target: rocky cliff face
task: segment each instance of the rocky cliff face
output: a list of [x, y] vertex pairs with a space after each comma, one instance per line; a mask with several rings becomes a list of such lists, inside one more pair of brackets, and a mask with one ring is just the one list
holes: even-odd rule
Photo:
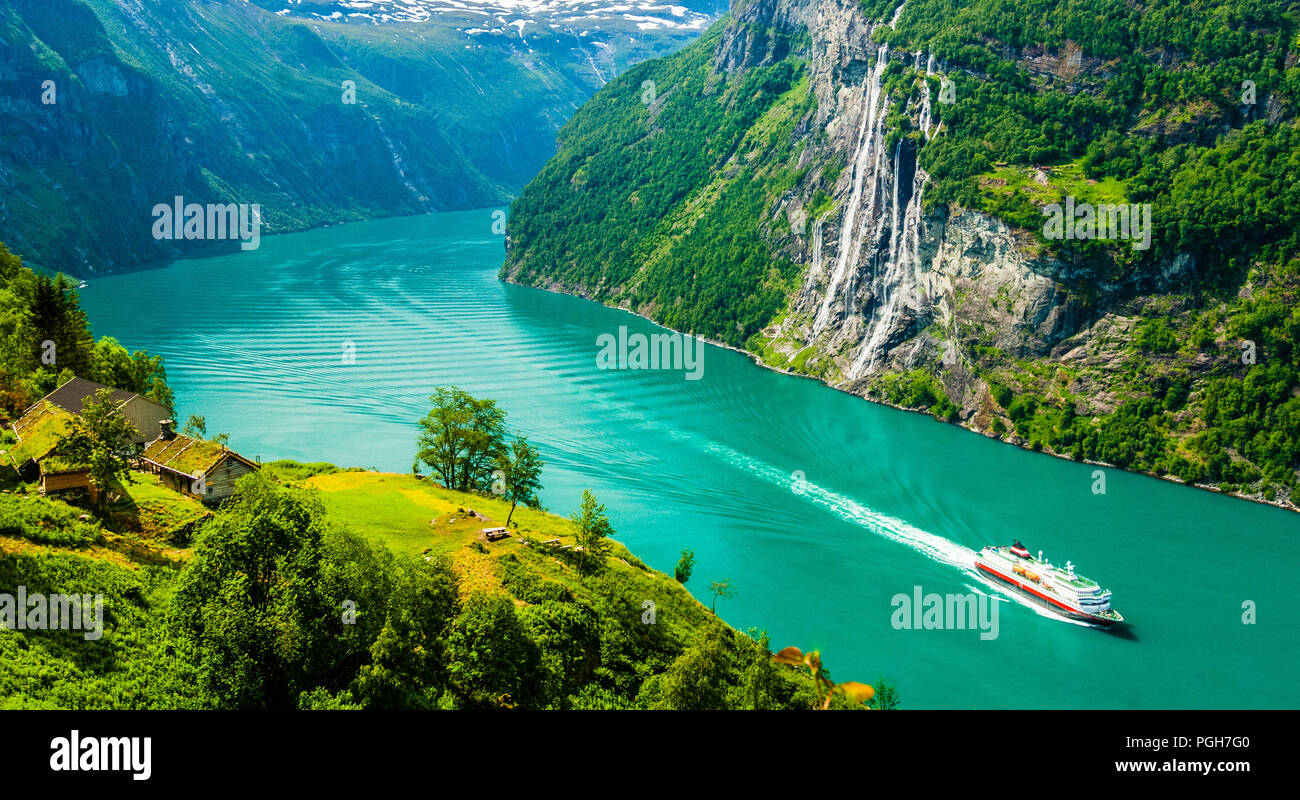
[[[856, 0], [749, 0], [736, 3], [711, 55], [709, 83], [721, 88], [790, 59], [801, 63], [807, 83], [792, 91], [809, 95], [808, 112], [793, 125], [794, 163], [787, 166], [804, 176], [771, 199], [760, 231], [773, 261], [793, 263], [797, 272], [777, 320], [746, 345], [761, 352], [766, 363], [817, 375], [833, 385], [870, 397], [874, 377], [920, 367], [943, 366], [946, 387], [968, 418], [976, 412], [981, 389], [973, 371], [963, 363], [961, 341], [978, 341], [1019, 357], [1043, 356], [1076, 331], [1083, 319], [1057, 284], [1069, 268], [1041, 254], [1032, 237], [977, 211], [924, 205], [930, 178], [919, 165], [920, 150], [944, 131], [935, 118], [931, 84], [943, 66], [924, 52], [897, 52], [878, 40], [880, 29], [892, 26], [905, 6], [899, 3], [891, 19], [870, 21]], [[662, 301], [639, 298], [624, 288], [642, 282], [653, 267], [643, 258], [632, 277], [604, 271], [596, 281], [568, 279], [552, 265], [532, 263], [531, 242], [514, 242], [503, 274], [509, 279], [618, 304], [657, 318]], [[727, 182], [754, 178], [741, 172], [743, 165], [773, 157], [751, 136], [713, 170], [714, 176], [682, 205], [697, 216], [722, 193]], [[646, 238], [681, 239], [682, 224], [674, 223]], [[653, 141], [660, 104], [650, 104], [646, 125]], [[581, 170], [561, 185], [567, 193], [576, 183]], [[704, 89], [702, 97], [725, 94], [723, 88]], [[580, 142], [575, 150], [591, 151], [592, 143]], [[638, 203], [635, 191], [625, 202]]]
[[[799, 131], [804, 146], [799, 163], [810, 176], [779, 199], [765, 231], [778, 254], [802, 266], [802, 276], [785, 313], [762, 333], [768, 363], [803, 365], [839, 388], [876, 399], [888, 399], [872, 388], [879, 376], [921, 369], [936, 375], [965, 425], [984, 431], [997, 416], [989, 413], [988, 386], [967, 355], [972, 346], [993, 348], [1010, 359], [1080, 359], [1098, 318], [1096, 305], [1086, 310], [1062, 284], [1080, 278], [1075, 268], [1048, 255], [1034, 237], [984, 213], [948, 205], [925, 206], [929, 177], [919, 165], [919, 151], [945, 130], [936, 120], [934, 89], [946, 66], [924, 52], [899, 52], [880, 42], [880, 28], [892, 27], [906, 6], [900, 2], [890, 20], [869, 21], [856, 0], [760, 0], [737, 5], [735, 19], [715, 57], [719, 70], [730, 72], [771, 63], [788, 55], [771, 47], [772, 37], [754, 33], [783, 29], [795, 39], [805, 30], [807, 74], [817, 110]], [[1025, 68], [1056, 73], [1065, 68], [1072, 79], [1083, 81], [1108, 69], [1100, 60], [1030, 54]], [[1095, 284], [1101, 295], [1125, 297], [1128, 286]], [[1170, 264], [1165, 278], [1172, 280], [1187, 266], [1184, 258]], [[905, 67], [904, 80], [885, 80], [891, 65]], [[1102, 401], [1081, 411], [1105, 411], [1114, 406]], [[826, 180], [826, 165], [841, 167], [833, 180]], [[813, 208], [819, 189], [830, 201]], [[1125, 318], [1116, 310], [1106, 328]]]
[[[872, 378], [883, 373], [940, 364], [948, 366], [947, 387], [969, 417], [978, 407], [980, 391], [973, 374], [964, 369], [956, 342], [976, 331], [992, 345], [1017, 356], [1042, 356], [1074, 331], [1080, 320], [1056, 284], [1064, 266], [1038, 255], [1032, 241], [992, 217], [968, 210], [924, 209], [928, 177], [918, 165], [918, 152], [931, 137], [943, 134], [934, 119], [931, 83], [917, 79], [904, 93], [885, 87], [885, 74], [891, 62], [909, 67], [918, 75], [935, 76], [939, 65], [925, 53], [896, 52], [873, 38], [874, 24], [865, 18], [856, 0], [761, 0], [736, 9], [736, 21], [716, 56], [720, 69], [733, 71], [783, 58], [751, 31], [780, 27], [807, 30], [806, 64], [817, 111], [801, 132], [806, 141], [800, 166], [815, 166], [808, 181], [782, 197], [769, 231], [779, 251], [805, 269], [785, 315], [763, 333], [775, 353], [817, 364], [829, 382], [860, 394], [869, 394]], [[895, 131], [900, 113], [910, 120], [914, 136], [899, 136]], [[811, 208], [813, 196], [819, 188], [831, 199], [830, 208]], [[822, 168], [828, 164], [843, 166], [834, 180], [824, 182]], [[806, 348], [824, 357], [808, 359]]]

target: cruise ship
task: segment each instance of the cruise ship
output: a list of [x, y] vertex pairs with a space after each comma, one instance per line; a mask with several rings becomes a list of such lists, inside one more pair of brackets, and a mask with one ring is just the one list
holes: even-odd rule
[[1041, 550], [1036, 558], [1017, 540], [1011, 547], [984, 547], [975, 560], [976, 568], [1032, 600], [1068, 618], [1108, 627], [1124, 621], [1123, 616], [1111, 608], [1111, 592], [1103, 589], [1094, 581], [1076, 574], [1072, 563], [1067, 561], [1064, 568], [1053, 565], [1044, 559]]

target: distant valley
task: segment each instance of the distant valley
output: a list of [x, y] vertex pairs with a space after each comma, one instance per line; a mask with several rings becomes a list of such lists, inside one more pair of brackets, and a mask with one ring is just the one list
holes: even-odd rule
[[724, 8], [717, 0], [675, 5], [585, 3], [419, 2], [336, 3], [106, 0], [16, 0], [0, 8], [0, 239], [35, 266], [85, 276], [128, 269], [211, 245], [211, 241], [159, 240], [152, 235], [150, 209], [177, 196], [196, 203], [259, 203], [264, 235], [360, 219], [506, 203], [554, 152], [555, 133], [589, 95], [639, 60], [672, 52], [698, 35]]

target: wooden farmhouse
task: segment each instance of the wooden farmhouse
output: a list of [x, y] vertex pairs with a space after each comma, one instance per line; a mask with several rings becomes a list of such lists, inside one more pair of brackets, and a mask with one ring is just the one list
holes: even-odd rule
[[72, 419], [83, 411], [85, 402], [92, 399], [99, 390], [107, 389], [117, 406], [117, 410], [134, 428], [133, 442], [139, 446], [159, 435], [162, 421], [170, 417], [170, 411], [163, 405], [138, 394], [106, 386], [86, 379], [74, 377], [31, 405], [12, 426], [19, 442], [9, 455], [11, 464], [25, 480], [39, 480], [41, 491], [47, 494], [70, 494], [83, 492], [95, 499], [95, 490], [90, 481], [87, 465], [76, 463], [57, 451], [60, 441], [67, 432]]
[[133, 440], [138, 445], [157, 439], [161, 431], [161, 421], [170, 418], [172, 412], [165, 406], [138, 394], [110, 387], [81, 378], [72, 378], [32, 406], [28, 411], [48, 403], [74, 414], [81, 414], [86, 400], [93, 400], [95, 393], [102, 389], [108, 389], [117, 405], [117, 410], [135, 429], [137, 433]]
[[142, 468], [158, 475], [162, 484], [208, 503], [218, 503], [233, 494], [236, 480], [258, 468], [258, 465], [221, 444], [173, 433], [170, 420], [165, 420], [159, 437], [146, 446], [142, 459]]

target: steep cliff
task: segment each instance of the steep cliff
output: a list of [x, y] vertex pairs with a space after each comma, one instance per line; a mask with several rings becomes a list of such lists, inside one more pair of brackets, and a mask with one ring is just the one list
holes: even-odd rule
[[[505, 279], [591, 297], [752, 352], [768, 365], [814, 376], [870, 399], [916, 408], [1012, 442], [1288, 503], [1300, 468], [1296, 239], [1297, 161], [1295, 28], [1282, 3], [1170, 20], [1148, 5], [1092, 0], [1067, 13], [1033, 0], [866, 2], [851, 0], [758, 0], [734, 4], [732, 16], [678, 56], [641, 65], [599, 93], [561, 133], [559, 152], [512, 207]], [[1089, 239], [1050, 235], [1050, 208], [1065, 205], [1133, 210], [1133, 227]]]

